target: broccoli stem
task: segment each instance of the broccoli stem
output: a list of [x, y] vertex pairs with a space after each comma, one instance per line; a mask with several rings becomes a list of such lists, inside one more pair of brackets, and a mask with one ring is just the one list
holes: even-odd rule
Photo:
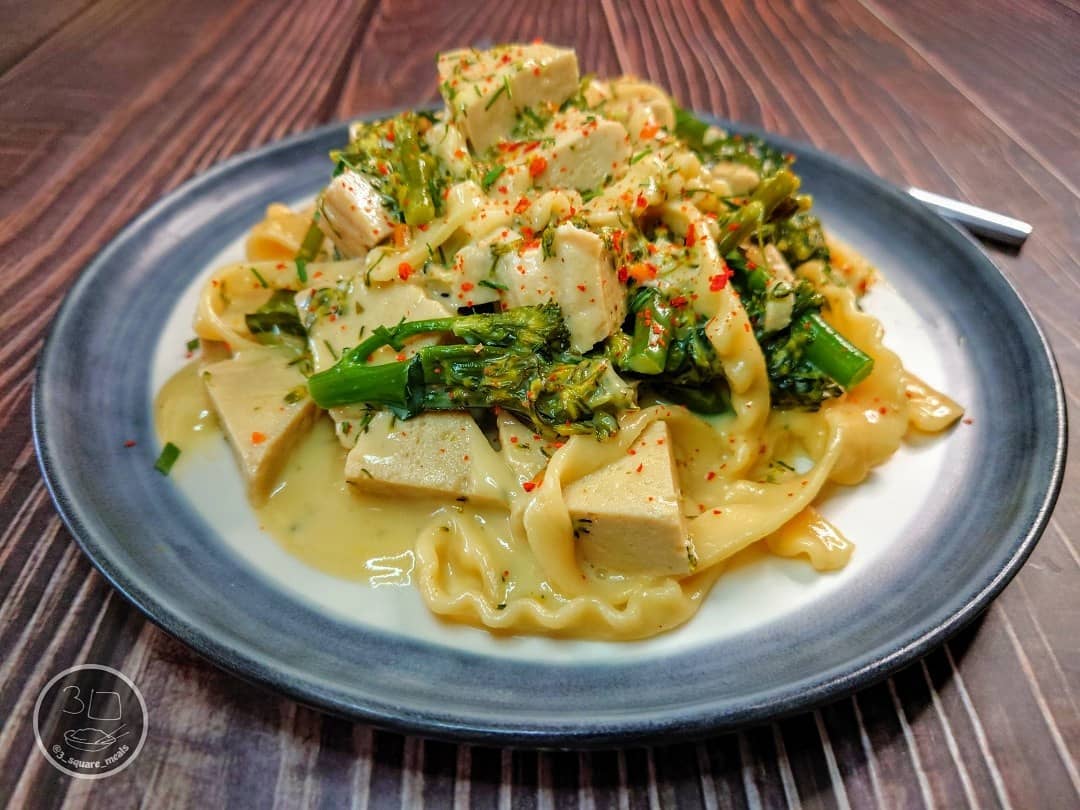
[[726, 255], [749, 237], [755, 230], [761, 226], [777, 206], [797, 191], [799, 187], [799, 178], [788, 169], [782, 168], [761, 182], [755, 190], [746, 204], [733, 212], [723, 223], [720, 237], [717, 241], [717, 247], [721, 256]]
[[661, 296], [653, 291], [636, 310], [634, 332], [629, 353], [625, 359], [625, 368], [641, 374], [656, 375], [664, 372], [672, 339], [673, 311], [669, 303]]
[[397, 162], [404, 182], [403, 191], [403, 198], [398, 201], [402, 208], [406, 224], [415, 226], [427, 223], [436, 216], [435, 204], [430, 192], [431, 172], [432, 167], [422, 152], [415, 128], [407, 116], [402, 116], [395, 122], [394, 139]]
[[872, 372], [874, 362], [872, 358], [852, 344], [842, 335], [834, 329], [815, 311], [802, 315], [792, 326], [792, 330], [805, 330], [809, 337], [804, 350], [804, 357], [812, 365], [830, 377], [845, 389], [849, 389], [863, 380]]
[[415, 357], [407, 361], [374, 365], [363, 365], [339, 362], [332, 367], [308, 378], [308, 388], [313, 400], [322, 408], [331, 408], [360, 402], [388, 407], [400, 418], [408, 418], [422, 411], [424, 389], [423, 370], [419, 360]]

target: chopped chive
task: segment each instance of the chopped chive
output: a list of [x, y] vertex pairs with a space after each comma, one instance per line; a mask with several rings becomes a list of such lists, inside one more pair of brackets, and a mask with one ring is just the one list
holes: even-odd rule
[[488, 191], [493, 184], [495, 183], [505, 170], [505, 166], [498, 165], [486, 172], [482, 179], [481, 184], [484, 191]]
[[296, 256], [296, 260], [310, 261], [315, 258], [322, 246], [325, 236], [323, 232], [317, 224], [318, 217], [318, 213], [316, 212], [302, 242], [301, 246]]
[[653, 149], [646, 149], [632, 156], [629, 162], [631, 166], [634, 165], [645, 157], [652, 153]]
[[176, 445], [171, 442], [167, 442], [161, 452], [154, 465], [155, 469], [164, 475], [168, 475], [179, 456], [181, 451]]
[[508, 81], [504, 76], [504, 81], [502, 85], [490, 98], [485, 105], [484, 109], [487, 110], [491, 108], [496, 101], [504, 92], [507, 93], [508, 97], [511, 95]]
[[200, 339], [197, 337], [188, 341], [185, 345], [188, 352], [193, 352], [200, 347]]
[[336, 362], [339, 358], [339, 354], [328, 341], [324, 339], [323, 343]]
[[298, 257], [295, 261], [297, 275], [301, 283], [307, 284], [308, 278], [306, 268], [307, 260]]
[[262, 288], [268, 288], [269, 286], [266, 280], [258, 271], [255, 267], [249, 267], [249, 269], [258, 281]]
[[505, 284], [487, 279], [481, 279], [477, 285], [500, 291], [505, 291], [509, 288]]

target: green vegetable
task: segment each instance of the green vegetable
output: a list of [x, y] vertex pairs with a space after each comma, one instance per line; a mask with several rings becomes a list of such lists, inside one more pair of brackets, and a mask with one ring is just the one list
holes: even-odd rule
[[167, 476], [180, 455], [181, 451], [176, 445], [171, 442], [167, 442], [163, 448], [159, 456], [155, 462], [154, 467], [160, 473]]
[[485, 173], [481, 181], [481, 186], [485, 192], [489, 190], [503, 173], [507, 167], [501, 165], [497, 165]]
[[321, 249], [325, 236], [318, 224], [319, 214], [317, 210], [306, 232], [296, 257], [297, 269], [301, 282], [306, 282], [306, 276], [304, 272], [302, 262], [305, 264], [315, 259]]
[[200, 339], [197, 337], [187, 341], [186, 345], [187, 352], [193, 352], [200, 347]]
[[751, 135], [731, 135], [713, 126], [684, 109], [675, 106], [676, 121], [675, 134], [680, 138], [702, 159], [715, 162], [728, 161], [740, 163], [754, 169], [763, 178], [772, 174], [790, 162], [784, 154], [758, 137]]
[[[320, 407], [359, 403], [391, 409], [399, 418], [407, 419], [425, 411], [499, 407], [524, 417], [540, 432], [562, 435], [589, 432], [605, 437], [618, 430], [617, 413], [636, 406], [633, 390], [621, 380], [606, 357], [587, 358], [567, 353], [568, 336], [557, 304], [515, 308], [506, 312], [402, 323], [395, 327], [379, 327], [375, 333], [331, 368], [308, 379], [309, 392]], [[427, 346], [405, 361], [373, 365], [366, 362], [372, 351], [386, 344], [399, 349], [406, 337], [430, 333], [450, 334], [467, 341], [463, 344]]]
[[854, 386], [866, 378], [873, 370], [873, 359], [852, 344], [842, 335], [825, 322], [817, 312], [811, 312], [804, 315], [792, 324], [791, 329], [793, 333], [806, 332], [809, 336], [804, 352], [804, 357], [809, 363], [829, 376], [846, 389]]
[[300, 351], [306, 350], [307, 332], [300, 320], [294, 299], [294, 293], [286, 290], [276, 290], [267, 302], [256, 311], [245, 315], [246, 326], [256, 340], [265, 345], [285, 345]]

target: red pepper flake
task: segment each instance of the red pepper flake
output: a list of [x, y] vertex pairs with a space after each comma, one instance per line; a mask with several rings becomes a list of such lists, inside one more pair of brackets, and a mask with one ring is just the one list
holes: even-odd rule
[[720, 273], [714, 275], [709, 278], [709, 290], [715, 292], [723, 290], [734, 273], [725, 265], [723, 269]]
[[394, 246], [399, 249], [405, 246], [408, 229], [407, 225], [399, 223], [394, 225], [392, 237]]
[[639, 134], [639, 139], [645, 141], [653, 139], [659, 131], [659, 125], [654, 121], [651, 120], [643, 126]]
[[695, 223], [690, 223], [686, 232], [685, 243], [686, 247], [690, 248], [694, 246], [696, 242]]
[[636, 471], [637, 473], [641, 473], [643, 469], [643, 463], [641, 463], [637, 466]]
[[523, 482], [522, 486], [525, 492], [532, 492], [536, 488], [537, 484], [532, 481]]
[[460, 285], [461, 291], [466, 292], [471, 291], [475, 285], [471, 282], [465, 281]]
[[627, 283], [629, 276], [628, 270], [624, 265], [618, 269], [617, 274], [618, 281], [621, 283]]
[[250, 440], [252, 444], [257, 445], [263, 443], [267, 438], [265, 434], [261, 432], [257, 431], [253, 431], [250, 436]]
[[385, 176], [389, 174], [389, 167], [384, 163], [378, 163], [377, 170], [381, 175]]
[[650, 255], [656, 255], [658, 249], [656, 245], [652, 243], [648, 243], [646, 247], [647, 250]]
[[887, 414], [888, 410], [885, 406], [883, 406], [878, 409], [880, 414], [884, 415]]
[[639, 193], [636, 199], [635, 203], [636, 207], [641, 208], [646, 208], [648, 204], [647, 200], [644, 195]]
[[706, 477], [707, 480], [710, 481], [714, 480], [718, 474], [714, 471], [709, 471]]
[[964, 424], [969, 425], [973, 424], [973, 419], [969, 418], [964, 418], [962, 421]]
[[636, 455], [636, 450], [633, 448], [631, 448], [627, 451], [629, 455]]
[[395, 356], [395, 360], [398, 362], [403, 362], [406, 358], [405, 354], [403, 353], [399, 353]]
[[542, 157], [534, 157], [529, 163], [528, 168], [529, 174], [531, 178], [536, 178], [546, 170], [548, 165], [547, 160]]
[[128, 448], [136, 446], [136, 442], [133, 440], [126, 440], [123, 444], [124, 447]]
[[510, 443], [512, 444], [516, 444], [519, 442], [519, 438], [517, 436], [514, 436], [510, 437]]
[[584, 292], [587, 290], [586, 285], [582, 284], [575, 285], [579, 291]]
[[688, 302], [688, 300], [685, 296], [681, 295], [677, 295], [671, 299], [671, 304], [673, 307], [680, 308], [686, 306]]
[[407, 262], [401, 262], [398, 267], [398, 275], [401, 280], [404, 281], [408, 280], [413, 271], [412, 266]]
[[533, 75], [539, 77], [541, 74], [541, 67], [537, 66], [533, 68]]
[[713, 509], [712, 512], [713, 515], [720, 515], [722, 514], [722, 510], [718, 509]]
[[739, 230], [740, 224], [736, 222], [732, 222], [727, 226], [727, 230], [733, 232]]
[[531, 203], [527, 198], [523, 197], [517, 202], [513, 210], [515, 214], [520, 214], [527, 210]]

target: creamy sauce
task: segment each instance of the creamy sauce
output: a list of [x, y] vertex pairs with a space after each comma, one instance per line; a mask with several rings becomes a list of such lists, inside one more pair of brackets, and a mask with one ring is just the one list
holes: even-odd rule
[[291, 554], [312, 567], [344, 579], [366, 581], [373, 585], [410, 585], [413, 562], [413, 544], [417, 536], [442, 505], [421, 499], [405, 503], [358, 493], [343, 477], [346, 450], [339, 444], [330, 421], [321, 418], [292, 454], [278, 483], [264, 505], [255, 508], [262, 528], [267, 531]]
[[200, 376], [201, 362], [193, 361], [185, 366], [165, 383], [155, 399], [155, 422], [159, 439], [162, 443], [171, 442], [181, 448], [182, 453], [190, 450], [203, 442], [210, 435], [221, 435], [219, 425], [204, 384]]

